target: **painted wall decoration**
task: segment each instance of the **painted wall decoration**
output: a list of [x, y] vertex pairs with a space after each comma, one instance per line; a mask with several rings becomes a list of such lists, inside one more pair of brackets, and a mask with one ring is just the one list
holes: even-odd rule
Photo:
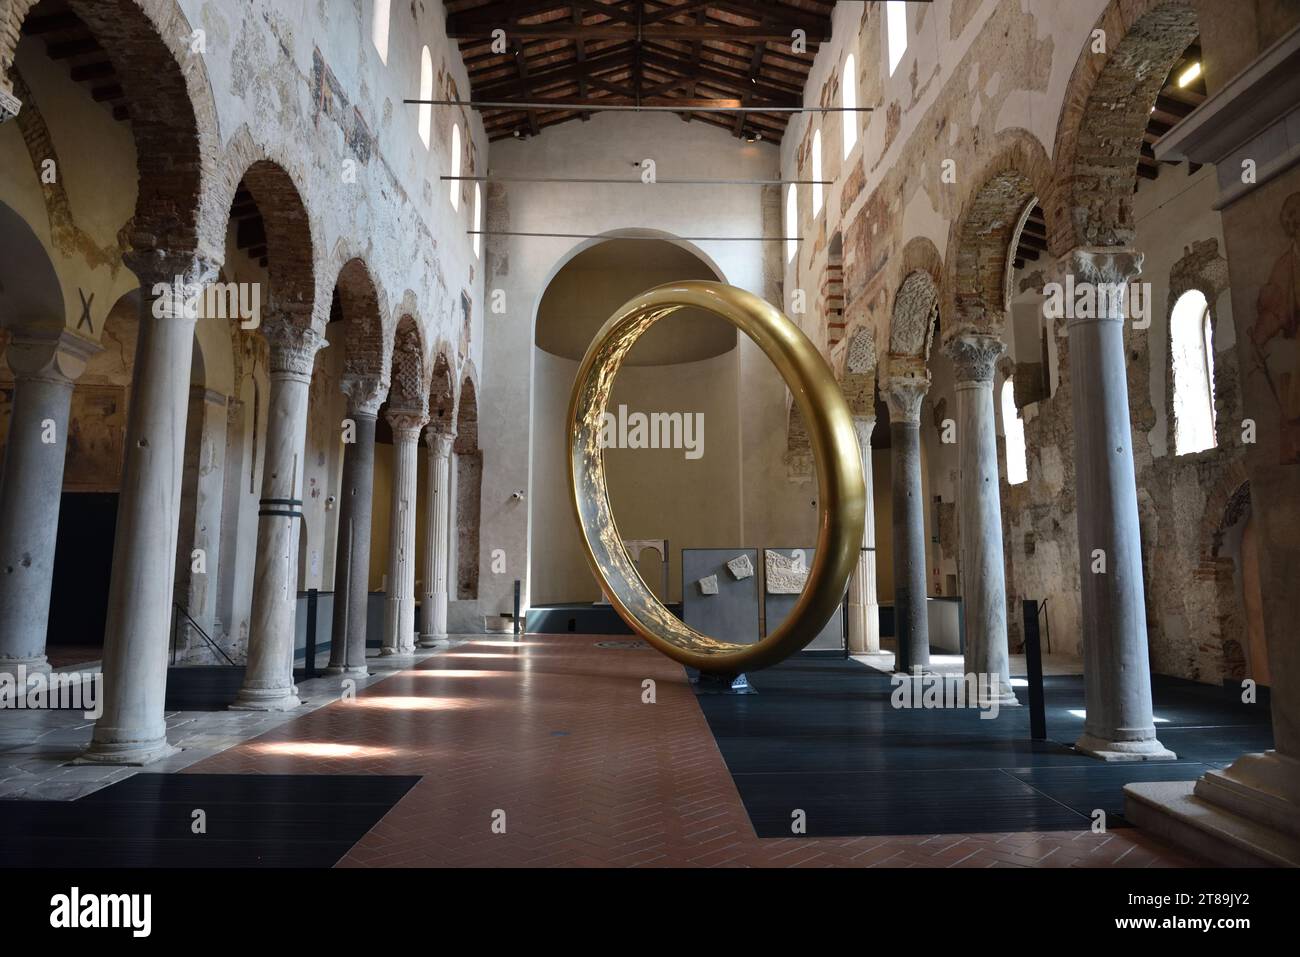
[[1279, 455], [1281, 464], [1300, 464], [1300, 343], [1296, 340], [1300, 326], [1300, 192], [1290, 194], [1283, 204], [1279, 220], [1289, 245], [1274, 262], [1267, 284], [1260, 290], [1257, 305], [1257, 317], [1250, 331], [1250, 337], [1260, 373], [1266, 377], [1271, 392], [1280, 409], [1280, 440]]
[[73, 391], [68, 431], [68, 442], [64, 476], [64, 491], [95, 492], [115, 492], [120, 491], [126, 423], [125, 389], [118, 386], [82, 385]]

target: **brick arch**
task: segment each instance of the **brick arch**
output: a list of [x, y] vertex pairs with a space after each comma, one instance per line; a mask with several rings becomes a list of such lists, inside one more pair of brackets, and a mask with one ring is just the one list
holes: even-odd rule
[[399, 318], [392, 340], [390, 383], [388, 401], [390, 409], [403, 411], [424, 412], [428, 410], [428, 397], [425, 387], [425, 353], [418, 324], [412, 315], [404, 314]]
[[[139, 181], [136, 210], [129, 228], [133, 271], [162, 270], [161, 275], [170, 275], [176, 264], [159, 260], [159, 256], [190, 256], [199, 254], [220, 263], [225, 243], [205, 244], [206, 224], [220, 218], [208, 201], [218, 177], [219, 138], [215, 104], [203, 57], [189, 54], [187, 45], [192, 29], [175, 0], [68, 0], [70, 7], [94, 35], [114, 69], [129, 102]], [[10, 75], [24, 21], [38, 0], [0, 0], [0, 89], [13, 91]]]
[[934, 276], [926, 270], [916, 269], [906, 274], [895, 294], [891, 316], [889, 339], [889, 355], [896, 357], [911, 357], [927, 361], [932, 344], [933, 331], [938, 308], [939, 291]]
[[428, 391], [429, 429], [439, 432], [452, 432], [456, 419], [456, 395], [453, 368], [448, 356], [451, 352], [450, 347], [444, 342], [439, 342], [433, 362]]
[[1018, 128], [999, 134], [1000, 147], [973, 182], [977, 184], [964, 201], [961, 212], [951, 226], [941, 302], [954, 318], [950, 335], [961, 327], [996, 333], [1001, 330], [1009, 299], [1010, 266], [1014, 243], [1036, 199], [1051, 194], [1051, 167], [1045, 151], [1035, 136]]
[[1112, 0], [1093, 28], [1104, 31], [1107, 53], [1092, 53], [1092, 30], [1086, 39], [1067, 88], [1053, 151], [1056, 190], [1050, 203], [1044, 203], [1052, 249], [1058, 256], [1077, 246], [1126, 246], [1134, 241], [1133, 201], [1141, 146], [1151, 107], [1175, 63], [1200, 30], [1192, 0]]
[[472, 364], [467, 362], [462, 374], [457, 404], [456, 433], [453, 449], [456, 455], [456, 494], [454, 527], [457, 540], [456, 597], [461, 600], [477, 600], [480, 567], [481, 505], [483, 454], [479, 447], [477, 389]]
[[1218, 560], [1224, 532], [1240, 518], [1242, 509], [1250, 505], [1250, 482], [1244, 463], [1239, 460], [1231, 463], [1226, 467], [1207, 499], [1200, 526], [1200, 554], [1202, 563], [1213, 563]]
[[472, 363], [467, 362], [462, 374], [456, 412], [456, 437], [454, 449], [458, 454], [467, 454], [475, 452], [479, 449], [478, 435], [479, 431], [477, 394], [478, 388]]
[[242, 183], [252, 195], [265, 226], [269, 281], [267, 312], [284, 316], [294, 325], [305, 326], [322, 323], [326, 317], [316, 315], [317, 246], [314, 240], [315, 231], [296, 178], [290, 171], [294, 164], [279, 161], [253, 142], [246, 129], [231, 143], [231, 160], [222, 186], [228, 191], [226, 213], [228, 219], [236, 190]]
[[337, 293], [344, 329], [344, 374], [364, 377], [383, 378], [386, 367], [383, 318], [388, 312], [383, 291], [374, 281], [372, 273], [363, 258], [355, 257], [347, 260], [338, 270], [333, 289]]

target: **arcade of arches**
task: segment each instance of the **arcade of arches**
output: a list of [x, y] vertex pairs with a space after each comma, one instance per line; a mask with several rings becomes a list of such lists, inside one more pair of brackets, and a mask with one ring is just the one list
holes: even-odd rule
[[[677, 734], [709, 736], [684, 676], [645, 648], [589, 650], [619, 627], [583, 557], [568, 495], [565, 434], [572, 377], [595, 333], [617, 306], [654, 285], [691, 278], [730, 283], [777, 304], [827, 360], [853, 413], [869, 499], [863, 549], [832, 637], [852, 675], [985, 674], [1006, 722], [1025, 721], [1027, 651], [1042, 644], [1051, 680], [1079, 692], [1059, 752], [1091, 768], [1125, 761], [1134, 773], [1113, 806], [1137, 826], [1110, 846], [1174, 861], [1300, 863], [1300, 649], [1295, 636], [1300, 540], [1300, 149], [1274, 132], [1300, 117], [1300, 10], [1286, 0], [1121, 0], [894, 3], [655, 4], [661, 19], [701, 38], [612, 41], [597, 5], [456, 0], [418, 4], [227, 4], [209, 0], [0, 0], [0, 676], [95, 672], [102, 687], [102, 716], [62, 728], [59, 754], [7, 759], [33, 726], [0, 709], [0, 799], [68, 798], [121, 781], [140, 767], [260, 770], [259, 733], [292, 741], [346, 680], [395, 709], [423, 700], [451, 754], [480, 746], [477, 721], [528, 723], [529, 694], [586, 700], [612, 776], [644, 672], [681, 685]], [[686, 570], [699, 550], [793, 548], [816, 540], [817, 482], [807, 426], [763, 352], [720, 319], [687, 311], [668, 318], [632, 350], [610, 407], [680, 414], [687, 444], [607, 451], [616, 517], [652, 590], [682, 615], [709, 590]], [[740, 77], [747, 113], [491, 110], [404, 100], [723, 96]], [[1232, 753], [1204, 753], [1162, 694], [1212, 700]], [[501, 72], [482, 31], [496, 20], [529, 36], [516, 52], [531, 68]], [[220, 701], [191, 709], [175, 703], [199, 670], [233, 676]], [[751, 35], [789, 23], [811, 30], [807, 51]], [[202, 715], [221, 715], [248, 733], [214, 748]], [[758, 862], [764, 852], [732, 787], [740, 846]], [[775, 103], [871, 107], [860, 112], [761, 112]], [[627, 717], [595, 680], [632, 681]], [[705, 37], [746, 35], [744, 56]], [[311, 750], [289, 751], [293, 770], [311, 774]], [[1052, 832], [1037, 819], [996, 831]], [[95, 772], [59, 777], [73, 759]]]

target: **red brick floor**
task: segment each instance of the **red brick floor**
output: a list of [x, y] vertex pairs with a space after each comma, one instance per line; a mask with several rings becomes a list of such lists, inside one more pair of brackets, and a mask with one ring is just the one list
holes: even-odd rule
[[[334, 703], [194, 766], [193, 772], [258, 773], [361, 773], [423, 775], [422, 779], [340, 862], [340, 866], [843, 866], [878, 867], [1174, 866], [1197, 864], [1129, 828], [1103, 834], [1064, 832], [888, 837], [758, 839], [681, 667], [652, 650], [600, 649], [592, 635], [529, 636], [516, 647], [507, 639], [477, 641], [433, 658], [365, 690], [355, 701]], [[642, 703], [644, 679], [655, 681], [656, 704]], [[505, 833], [493, 831], [503, 817]]]

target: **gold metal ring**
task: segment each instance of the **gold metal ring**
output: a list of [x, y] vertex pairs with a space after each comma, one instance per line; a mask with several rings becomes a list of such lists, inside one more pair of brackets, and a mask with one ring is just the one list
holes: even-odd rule
[[[577, 374], [569, 409], [568, 457], [572, 498], [587, 558], [609, 601], [631, 628], [654, 647], [680, 663], [711, 673], [734, 674], [770, 666], [808, 645], [820, 632], [840, 603], [858, 558], [864, 531], [865, 485], [851, 413], [830, 368], [808, 338], [774, 306], [746, 291], [717, 282], [686, 281], [661, 285], [630, 300], [605, 323], [586, 353]], [[775, 365], [791, 392], [807, 427], [816, 464], [819, 494], [816, 550], [804, 590], [789, 617], [774, 631], [752, 645], [721, 641], [695, 631], [667, 610], [647, 587], [626, 550], [610, 509], [601, 440], [603, 419], [616, 375], [633, 345], [654, 323], [684, 307], [700, 308], [722, 318], [749, 336]]]

